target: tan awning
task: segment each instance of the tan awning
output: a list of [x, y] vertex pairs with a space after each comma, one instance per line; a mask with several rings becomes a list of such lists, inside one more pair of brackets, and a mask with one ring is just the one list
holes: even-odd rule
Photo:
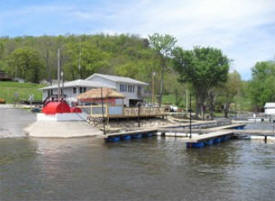
[[101, 89], [102, 89], [102, 97], [103, 99], [112, 98], [124, 98], [126, 97], [122, 94], [110, 88], [97, 88], [96, 89], [92, 89], [81, 94], [77, 96], [78, 101], [79, 100], [96, 99], [101, 99]]

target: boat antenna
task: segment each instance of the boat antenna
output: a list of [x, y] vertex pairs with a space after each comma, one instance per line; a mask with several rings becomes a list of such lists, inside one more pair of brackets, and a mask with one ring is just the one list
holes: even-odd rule
[[79, 75], [79, 79], [81, 79], [81, 63], [82, 49], [82, 41], [80, 37], [80, 48], [78, 62], [78, 67]]
[[60, 68], [60, 48], [58, 48], [57, 53], [57, 68], [58, 66], [57, 71], [58, 85], [58, 101], [60, 101], [61, 97], [60, 81], [60, 73], [61, 75]]

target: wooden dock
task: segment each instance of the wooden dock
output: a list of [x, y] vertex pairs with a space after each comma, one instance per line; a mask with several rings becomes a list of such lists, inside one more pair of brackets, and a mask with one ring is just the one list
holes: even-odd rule
[[[243, 127], [246, 125], [242, 123], [237, 123], [239, 124], [234, 124], [226, 125], [217, 127], [202, 129], [193, 128], [192, 126], [192, 133], [204, 134], [207, 133], [215, 132], [220, 130], [224, 130], [236, 128]], [[165, 127], [167, 128], [162, 128], [158, 129], [158, 133], [159, 131], [164, 137], [166, 134], [167, 133], [189, 133], [190, 131], [190, 129], [188, 128], [177, 128]], [[235, 129], [234, 130], [235, 132]]]
[[234, 134], [234, 131], [230, 130], [226, 131], [222, 130], [224, 131], [218, 131], [206, 134], [195, 136], [191, 137], [193, 138], [188, 138], [187, 143], [196, 143], [204, 141], [211, 139], [212, 139], [228, 135], [230, 135]]
[[234, 135], [242, 135], [257, 136], [272, 136], [270, 137], [274, 136], [275, 138], [275, 136], [273, 132], [274, 131], [266, 130], [232, 130], [234, 133]]
[[[135, 134], [141, 134], [150, 132], [155, 134], [158, 132], [166, 132], [170, 131], [175, 132], [189, 131], [188, 129], [184, 128], [185, 127], [189, 126], [188, 122], [183, 124], [176, 124], [172, 126], [164, 126], [156, 128], [148, 129], [144, 129], [128, 131], [113, 133], [106, 134], [105, 137], [106, 138], [114, 136], [130, 135]], [[197, 129], [195, 128], [193, 129], [193, 127], [200, 126], [211, 126], [215, 125], [216, 122], [214, 121], [206, 121], [202, 122], [196, 122], [192, 123], [192, 130], [198, 130], [202, 131], [207, 129]], [[238, 125], [245, 125], [243, 124], [235, 124]], [[233, 128], [232, 126], [229, 128]], [[180, 127], [184, 127], [182, 128], [178, 128]], [[216, 128], [221, 128], [219, 127], [218, 127]], [[222, 126], [221, 129], [223, 128]]]
[[260, 136], [265, 136], [265, 141], [268, 136], [275, 137], [273, 131], [267, 130], [241, 130], [246, 125], [243, 123], [239, 123], [227, 125], [224, 125], [216, 127], [212, 127], [204, 129], [200, 128], [194, 128], [193, 126], [203, 127], [207, 125], [214, 125], [213, 121], [208, 122], [197, 122], [192, 125], [192, 134], [190, 138], [190, 131], [187, 124], [179, 124], [171, 126], [159, 127], [161, 128], [144, 129], [131, 131], [127, 131], [118, 133], [111, 133], [104, 136], [105, 140], [112, 142], [116, 142], [122, 140], [136, 139], [140, 138], [145, 137], [156, 135], [171, 137], [183, 137], [186, 144], [188, 148], [200, 148], [225, 141], [230, 139], [234, 136], [245, 136], [249, 135]]

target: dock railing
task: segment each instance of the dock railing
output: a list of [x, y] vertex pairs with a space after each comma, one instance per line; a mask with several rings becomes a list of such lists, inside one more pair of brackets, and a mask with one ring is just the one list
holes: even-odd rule
[[[138, 107], [131, 107], [117, 106], [113, 106], [105, 104], [104, 106], [103, 104], [103, 109], [104, 117], [111, 118], [120, 118], [137, 117], [139, 116], [142, 117], [164, 116], [167, 115], [165, 111], [165, 108], [153, 107], [140, 107], [140, 113]], [[102, 117], [102, 106], [100, 105], [91, 105], [89, 106], [81, 106], [79, 107], [87, 113], [89, 113], [91, 117]]]

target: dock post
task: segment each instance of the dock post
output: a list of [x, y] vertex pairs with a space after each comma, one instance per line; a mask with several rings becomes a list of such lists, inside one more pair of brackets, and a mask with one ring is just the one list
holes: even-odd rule
[[264, 142], [267, 143], [267, 136], [264, 136]]
[[274, 128], [275, 120], [271, 121], [273, 122], [273, 136], [274, 134]]
[[192, 138], [192, 116], [191, 101], [191, 93], [190, 91], [189, 98], [189, 111], [190, 119], [189, 124], [190, 134], [189, 138]]
[[140, 127], [140, 111], [141, 103], [139, 101], [138, 106], [138, 127]]

